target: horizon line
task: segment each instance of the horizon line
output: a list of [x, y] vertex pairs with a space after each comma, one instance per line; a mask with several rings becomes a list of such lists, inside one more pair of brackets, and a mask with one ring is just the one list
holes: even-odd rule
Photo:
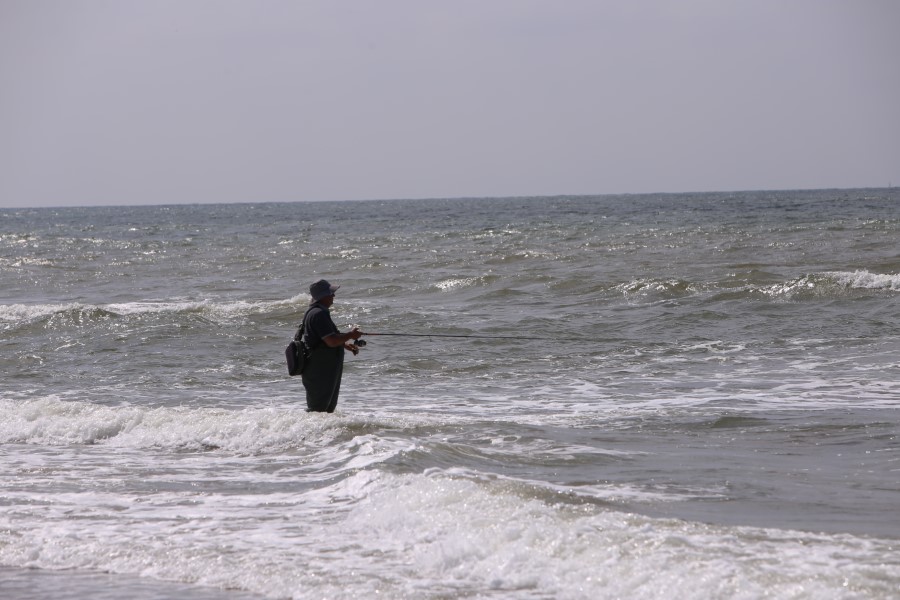
[[276, 200], [194, 201], [154, 203], [114, 204], [96, 204], [46, 205], [34, 206], [22, 205], [0, 206], [0, 210], [57, 209], [80, 208], [116, 208], [231, 205], [280, 204], [301, 204], [357, 202], [419, 202], [457, 200], [499, 200], [553, 198], [600, 198], [623, 197], [727, 194], [766, 193], [843, 191], [868, 190], [891, 190], [895, 189], [891, 182], [886, 186], [804, 188], [744, 189], [672, 192], [640, 192], [553, 194], [478, 196], [449, 196], [403, 197], [327, 199], [307, 200]]

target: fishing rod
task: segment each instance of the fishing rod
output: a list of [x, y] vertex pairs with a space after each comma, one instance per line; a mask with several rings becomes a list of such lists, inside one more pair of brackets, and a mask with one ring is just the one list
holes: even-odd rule
[[[525, 336], [489, 335], [469, 334], [421, 334], [399, 333], [385, 333], [363, 332], [362, 335], [367, 336], [386, 336], [409, 337], [433, 337], [456, 338], [498, 339], [531, 340], [535, 337]], [[366, 344], [364, 340], [357, 340], [356, 343], [359, 346], [363, 346]]]

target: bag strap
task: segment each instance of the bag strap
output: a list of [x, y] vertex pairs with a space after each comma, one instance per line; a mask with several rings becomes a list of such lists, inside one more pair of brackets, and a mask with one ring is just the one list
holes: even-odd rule
[[311, 305], [306, 311], [297, 332], [294, 337], [294, 341], [301, 341], [304, 333], [305, 327], [306, 319], [309, 313], [313, 308]]

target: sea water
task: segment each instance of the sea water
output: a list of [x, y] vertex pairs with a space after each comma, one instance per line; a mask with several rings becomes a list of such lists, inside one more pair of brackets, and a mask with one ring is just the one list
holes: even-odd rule
[[[97, 598], [157, 599], [342, 598], [895, 598], [900, 589], [900, 191], [873, 189], [776, 192], [0, 210], [0, 596], [6, 600]], [[359, 356], [348, 355], [336, 414], [307, 414], [301, 382], [287, 375], [283, 354], [308, 302], [307, 286], [321, 277], [341, 286], [331, 313], [340, 328], [415, 336], [368, 336]]]

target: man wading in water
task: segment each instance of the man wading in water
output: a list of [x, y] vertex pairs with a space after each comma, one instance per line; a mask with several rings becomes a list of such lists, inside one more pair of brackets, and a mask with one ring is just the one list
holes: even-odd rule
[[310, 286], [311, 303], [304, 317], [304, 339], [310, 351], [310, 357], [302, 375], [302, 381], [306, 390], [307, 412], [334, 412], [337, 403], [342, 376], [345, 349], [356, 355], [360, 349], [354, 342], [364, 334], [356, 327], [347, 333], [340, 333], [331, 318], [329, 310], [334, 301], [334, 295], [339, 286], [332, 286], [327, 280], [320, 280]]

